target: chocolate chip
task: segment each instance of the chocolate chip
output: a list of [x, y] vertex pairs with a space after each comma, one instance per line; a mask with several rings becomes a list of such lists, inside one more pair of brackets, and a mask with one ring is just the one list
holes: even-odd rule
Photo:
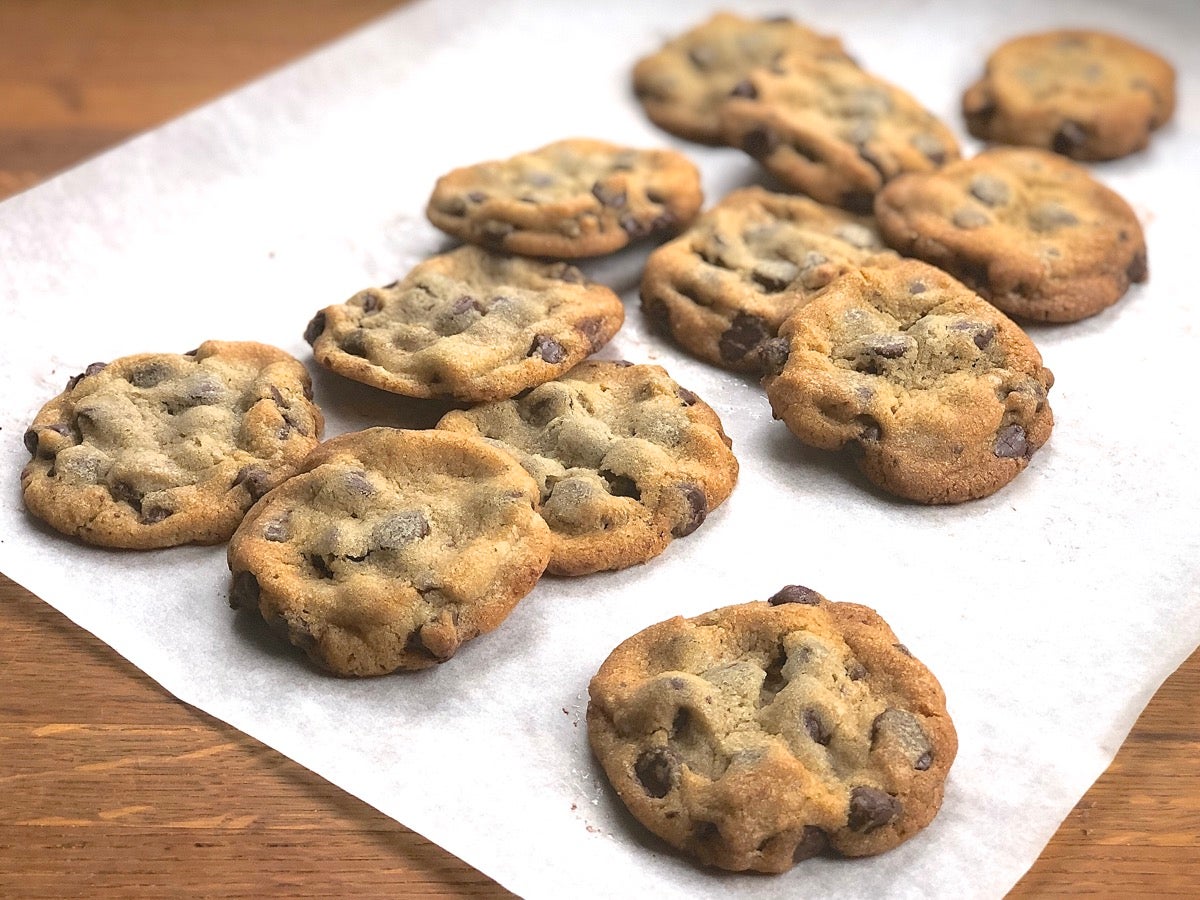
[[778, 135], [772, 130], [764, 126], [759, 126], [748, 131], [742, 138], [742, 149], [751, 156], [757, 159], [767, 156], [777, 149], [781, 141]]
[[1035, 231], [1041, 233], [1051, 232], [1063, 227], [1068, 227], [1080, 224], [1078, 217], [1067, 208], [1055, 202], [1048, 202], [1040, 205], [1031, 210], [1028, 217], [1031, 228]]
[[773, 606], [795, 603], [807, 605], [819, 605], [822, 599], [820, 593], [801, 585], [789, 585], [782, 588], [768, 599], [768, 603]]
[[1126, 270], [1126, 276], [1131, 283], [1138, 283], [1146, 281], [1148, 277], [1148, 267], [1146, 254], [1143, 252], [1138, 252], [1132, 259]]
[[892, 646], [905, 656], [912, 657], [912, 654], [910, 650], [905, 644], [901, 643], [896, 643]]
[[911, 348], [915, 346], [914, 339], [902, 333], [888, 334], [872, 335], [865, 339], [863, 346], [866, 351], [876, 357], [884, 359], [896, 359], [901, 357]]
[[781, 373], [785, 367], [790, 355], [790, 345], [786, 338], [774, 337], [759, 344], [755, 352], [758, 372], [763, 377], [772, 377]]
[[632, 213], [626, 213], [618, 219], [619, 226], [629, 235], [631, 239], [636, 239], [647, 235], [654, 229], [654, 222], [647, 222], [639, 218]]
[[704, 522], [708, 510], [707, 499], [703, 490], [700, 486], [693, 483], [686, 483], [679, 486], [681, 492], [688, 505], [688, 515], [686, 519], [672, 530], [673, 537], [683, 537], [691, 534]]
[[684, 406], [689, 407], [694, 405], [698, 399], [697, 395], [685, 388], [681, 387], [677, 387], [676, 394], [683, 403]]
[[511, 223], [494, 220], [486, 220], [481, 227], [481, 238], [486, 244], [493, 245], [502, 244], [505, 238], [515, 230], [515, 226]]
[[290, 535], [290, 510], [277, 518], [269, 520], [263, 525], [262, 531], [264, 539], [271, 542], [283, 542], [287, 540]]
[[919, 132], [912, 137], [910, 141], [911, 145], [924, 155], [934, 166], [940, 166], [945, 163], [947, 154], [945, 149], [940, 140], [930, 134], [923, 132]]
[[602, 469], [599, 474], [607, 484], [611, 495], [617, 497], [625, 497], [640, 500], [641, 494], [634, 480], [625, 475], [621, 475]]
[[368, 291], [361, 295], [359, 301], [365, 314], [371, 314], [381, 309], [382, 303], [381, 297], [376, 292]]
[[317, 313], [310, 321], [306, 327], [303, 336], [305, 341], [311, 346], [322, 333], [326, 326], [326, 316], [323, 311]]
[[994, 341], [996, 333], [995, 327], [986, 323], [967, 320], [962, 320], [952, 323], [948, 329], [955, 332], [962, 332], [971, 334], [972, 340], [979, 350], [984, 350]]
[[732, 89], [729, 96], [749, 99], [753, 99], [757, 98], [758, 94], [757, 88], [749, 79], [738, 82]]
[[127, 482], [119, 481], [109, 486], [109, 490], [111, 495], [115, 500], [127, 503], [132, 506], [140, 515], [143, 493]]
[[421, 510], [406, 510], [388, 517], [376, 525], [372, 533], [372, 542], [382, 550], [398, 550], [423, 538], [430, 534], [430, 523]]
[[129, 383], [135, 387], [142, 388], [150, 388], [160, 383], [169, 376], [169, 369], [161, 363], [153, 363], [137, 368], [126, 377]]
[[598, 317], [589, 317], [578, 322], [575, 327], [588, 340], [592, 353], [601, 348], [605, 342], [601, 337], [603, 329], [603, 320]]
[[894, 820], [900, 813], [902, 808], [898, 799], [877, 788], [866, 786], [860, 786], [852, 789], [850, 796], [847, 825], [853, 832], [868, 833], [881, 827]]
[[674, 787], [679, 767], [679, 760], [675, 753], [667, 748], [653, 748], [643, 752], [634, 764], [634, 773], [646, 793], [653, 798], [664, 798]]
[[25, 432], [23, 438], [24, 445], [31, 456], [36, 456], [38, 445], [38, 435], [35, 430], [31, 429]]
[[582, 271], [575, 266], [569, 264], [563, 263], [555, 273], [555, 277], [565, 282], [575, 284], [584, 284], [586, 281], [586, 277]]
[[263, 496], [270, 488], [270, 476], [266, 471], [260, 468], [251, 466], [244, 466], [238, 472], [232, 485], [244, 487], [252, 500], [256, 500]]
[[851, 681], [859, 681], [866, 677], [869, 673], [863, 664], [857, 660], [850, 660], [845, 666], [847, 675]]
[[870, 739], [872, 752], [887, 747], [897, 748], [909, 760], [914, 769], [921, 771], [927, 770], [933, 762], [933, 751], [928, 738], [918, 719], [911, 711], [890, 707], [875, 718], [872, 724]]
[[747, 353], [772, 335], [765, 321], [758, 317], [739, 311], [730, 326], [720, 337], [718, 347], [721, 357], [727, 363], [735, 363], [743, 359]]
[[917, 295], [923, 293], [927, 290], [927, 286], [923, 281], [915, 280], [909, 284], [909, 293], [912, 295]]
[[1069, 156], [1078, 152], [1087, 143], [1088, 135], [1081, 125], [1068, 119], [1059, 128], [1053, 136], [1051, 145], [1054, 152]]
[[74, 388], [79, 382], [85, 378], [96, 374], [106, 368], [108, 364], [103, 362], [97, 362], [89, 364], [83, 372], [69, 378], [66, 386], [67, 390]]
[[566, 352], [560, 343], [551, 336], [539, 333], [535, 335], [531, 345], [526, 354], [527, 357], [538, 356], [544, 361], [551, 364], [561, 363], [566, 357]]
[[998, 432], [993, 447], [993, 453], [1000, 458], [1021, 458], [1030, 455], [1025, 430], [1019, 424], [1011, 424], [1002, 427]]
[[260, 593], [260, 585], [255, 575], [249, 571], [241, 571], [234, 574], [232, 586], [229, 597], [229, 605], [235, 609], [258, 608]]
[[981, 211], [972, 207], [963, 207], [956, 210], [952, 216], [952, 223], [957, 227], [966, 230], [970, 230], [988, 225], [990, 222], [988, 216]]
[[461, 197], [455, 195], [444, 200], [440, 205], [441, 210], [446, 214], [457, 217], [465, 215], [467, 208], [467, 202]]
[[615, 209], [624, 208], [627, 204], [627, 196], [626, 191], [606, 185], [598, 180], [592, 187], [591, 192], [596, 199], [604, 206]]
[[477, 302], [475, 298], [469, 295], [463, 295], [454, 302], [451, 307], [451, 315], [456, 316], [461, 315], [472, 309], [477, 307]]
[[969, 185], [970, 193], [977, 199], [990, 207], [996, 207], [1008, 203], [1010, 199], [1010, 192], [1007, 184], [998, 177], [987, 174], [981, 174], [972, 179]]
[[802, 723], [809, 737], [816, 743], [826, 747], [832, 738], [832, 733], [816, 710], [810, 708], [803, 711]]
[[778, 292], [788, 287], [796, 278], [799, 274], [799, 267], [787, 260], [762, 260], [751, 270], [751, 278], [768, 292]]
[[487, 199], [487, 194], [481, 191], [475, 190], [467, 193], [467, 199], [473, 203], [480, 203]]
[[323, 556], [315, 553], [310, 553], [306, 555], [306, 559], [310, 566], [317, 572], [318, 576], [324, 579], [332, 579], [334, 574], [328, 563]]
[[856, 418], [860, 425], [860, 430], [858, 438], [859, 442], [875, 442], [881, 439], [882, 433], [880, 423], [871, 416], [862, 415]]
[[175, 511], [167, 507], [158, 506], [147, 508], [143, 507], [140, 517], [140, 522], [145, 525], [151, 525], [156, 524], [164, 520], [173, 514]]
[[650, 322], [652, 326], [659, 330], [669, 330], [670, 324], [670, 311], [665, 302], [658, 298], [642, 295], [641, 300], [641, 308], [644, 315]]
[[828, 835], [824, 830], [816, 826], [806, 825], [803, 830], [800, 840], [796, 844], [792, 859], [796, 863], [819, 856], [828, 849]]

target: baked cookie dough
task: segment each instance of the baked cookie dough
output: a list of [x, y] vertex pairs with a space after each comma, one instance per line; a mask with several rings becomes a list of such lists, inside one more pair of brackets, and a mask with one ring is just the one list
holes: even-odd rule
[[996, 147], [932, 173], [906, 175], [890, 183], [875, 200], [876, 218], [885, 240], [902, 254], [917, 257], [946, 270], [1009, 315], [1034, 321], [1071, 322], [1096, 314], [1119, 300], [1131, 285], [1148, 279], [1146, 242], [1138, 218], [1125, 200], [1098, 181], [1082, 166], [1050, 152], [1029, 148]]
[[324, 309], [313, 318], [305, 333], [317, 363], [345, 377], [409, 397], [450, 399], [468, 402], [503, 399], [560, 375], [608, 342], [624, 322], [624, 308], [619, 297], [608, 287], [588, 280], [575, 266], [493, 253], [470, 244], [420, 262], [404, 279], [388, 286], [361, 291], [344, 303]]
[[552, 530], [552, 550], [548, 571], [554, 574], [576, 575], [628, 567], [657, 557], [673, 539], [692, 534], [732, 491], [739, 469], [717, 414], [696, 395], [677, 384], [658, 366], [589, 360], [558, 379], [540, 386], [518, 399], [449, 412], [436, 427], [483, 438], [513, 456], [534, 478], [539, 488], [542, 515]]
[[691, 619], [676, 617], [645, 629], [616, 647], [591, 681], [587, 718], [591, 747], [620, 798], [642, 825], [703, 864], [736, 871], [782, 872], [801, 861], [822, 854], [855, 857], [881, 853], [907, 840], [931, 822], [941, 806], [945, 779], [957, 752], [957, 738], [939, 681], [907, 649], [878, 614], [865, 606], [831, 602], [806, 587], [790, 584], [767, 601], [725, 607]]
[[538, 495], [533, 481], [510, 457], [482, 441], [442, 431], [409, 431], [379, 427], [332, 437], [309, 454], [298, 474], [267, 495], [253, 508], [231, 539], [227, 558], [232, 575], [231, 606], [256, 611], [319, 665], [341, 676], [367, 676], [425, 668], [449, 660], [464, 642], [496, 628], [538, 581], [549, 557], [549, 531], [536, 511]]
[[768, 66], [758, 67], [736, 86], [720, 110], [724, 142], [748, 153], [786, 185], [822, 202], [869, 214], [876, 191], [902, 172], [928, 172], [960, 157], [958, 143], [952, 131], [905, 91], [867, 72], [850, 61], [789, 52]]
[[635, 149], [591, 139], [567, 139], [505, 160], [491, 161], [456, 169], [438, 179], [425, 211], [435, 227], [463, 240], [496, 250], [536, 257], [572, 258], [600, 256], [620, 249], [638, 238], [675, 232], [689, 224], [701, 208], [703, 197], [697, 167], [683, 155], [670, 149]]
[[979, 138], [1000, 143], [1040, 147], [1080, 160], [1106, 160], [1128, 155], [1146, 147], [1152, 133], [1170, 119], [1175, 109], [1175, 71], [1162, 57], [1124, 38], [1107, 33], [1085, 30], [1059, 30], [1017, 37], [1002, 44], [988, 58], [984, 75], [963, 94], [962, 108], [969, 132]]
[[115, 548], [152, 549], [191, 543], [209, 544], [227, 541], [249, 507], [266, 492], [290, 476], [319, 439], [324, 425], [322, 413], [312, 401], [311, 380], [303, 365], [284, 351], [260, 343], [208, 341], [187, 354], [145, 353], [91, 365], [68, 381], [65, 391], [41, 409], [23, 439], [32, 457], [20, 476], [26, 509], [56, 529], [91, 544]]
[[774, 193], [755, 186], [734, 191], [701, 216], [683, 235], [655, 249], [647, 259], [641, 284], [641, 304], [646, 315], [695, 356], [726, 369], [762, 375], [758, 351], [763, 342], [775, 336], [782, 322], [839, 274], [892, 252], [884, 245], [873, 220], [818, 203], [804, 196]]
[[785, 322], [769, 353], [777, 372], [763, 379], [773, 412], [804, 444], [827, 450], [851, 449], [859, 467], [871, 482], [897, 496], [928, 504], [956, 503], [993, 494], [1018, 475], [1050, 435], [1054, 419], [1046, 395], [1054, 380], [1028, 336], [1007, 317], [943, 271], [915, 260], [903, 260], [886, 267], [871, 267], [845, 274]]
[[709, 19], [686, 32], [670, 39], [657, 51], [638, 60], [633, 71], [634, 92], [651, 120], [666, 131], [691, 140], [711, 144], [721, 144], [722, 135], [718, 111], [733, 89], [755, 67], [769, 64], [785, 52], [793, 51], [817, 57], [847, 58], [839, 38], [819, 34], [785, 16], [760, 19], [745, 18], [730, 12], [718, 12]]

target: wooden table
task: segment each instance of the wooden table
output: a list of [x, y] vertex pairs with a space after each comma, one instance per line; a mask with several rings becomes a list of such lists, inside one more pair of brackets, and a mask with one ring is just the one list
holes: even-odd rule
[[[24, 590], [0, 577], [0, 897], [276, 896], [510, 896], [504, 889], [429, 842], [247, 736], [174, 699], [116, 653]], [[202, 103], [400, 4], [392, 0], [4, 0], [0, 4], [0, 198], [31, 186], [63, 168]], [[1012, 896], [1200, 896], [1200, 651], [1160, 689], [1110, 768], [1081, 801]]]

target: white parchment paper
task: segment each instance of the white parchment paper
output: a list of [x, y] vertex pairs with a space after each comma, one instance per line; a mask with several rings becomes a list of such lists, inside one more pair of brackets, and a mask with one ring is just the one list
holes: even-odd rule
[[[645, 330], [635, 296], [645, 247], [587, 266], [626, 297], [629, 322], [602, 355], [658, 362], [720, 412], [743, 467], [733, 497], [697, 532], [645, 567], [576, 579], [545, 578], [497, 631], [473, 642], [439, 670], [358, 682], [323, 677], [230, 608], [223, 546], [122, 554], [77, 545], [30, 520], [20, 505], [21, 435], [38, 409], [90, 362], [148, 350], [184, 351], [209, 338], [273, 342], [311, 364], [331, 435], [371, 424], [432, 425], [438, 411], [317, 372], [301, 336], [310, 315], [366, 286], [389, 282], [445, 243], [421, 214], [435, 178], [450, 168], [576, 135], [685, 150], [701, 165], [710, 201], [759, 175], [739, 151], [692, 146], [655, 130], [630, 97], [632, 61], [717, 8], [711, 3], [421, 0], [335, 46], [0, 206], [0, 299], [6, 339], [0, 363], [0, 568], [146, 671], [175, 695], [249, 733], [420, 832], [526, 897], [1000, 896], [1017, 880], [1114, 753], [1152, 692], [1200, 641], [1196, 454], [1200, 433], [1193, 392], [1197, 351], [1195, 278], [1200, 20], [1192, 2], [942, 2], [740, 3], [744, 13], [791, 12], [817, 29], [839, 34], [865, 67], [904, 86], [964, 135], [957, 100], [991, 48], [1011, 34], [1067, 24], [1120, 30], [1167, 55], [1180, 68], [1180, 112], [1144, 154], [1092, 169], [1133, 204], [1147, 229], [1152, 279], [1108, 311], [1076, 325], [1030, 329], [1058, 383], [1050, 394], [1057, 427], [1026, 473], [993, 497], [951, 508], [925, 508], [886, 499], [842, 462], [804, 448], [776, 421], [755, 383], [694, 361]], [[835, 600], [872, 604], [943, 683], [962, 743], [941, 814], [926, 831], [894, 851], [866, 861], [810, 860], [782, 877], [715, 876], [673, 856], [625, 815], [588, 754], [583, 718], [588, 680], [615, 644], [665, 617], [765, 597], [785, 583], [805, 583]]]

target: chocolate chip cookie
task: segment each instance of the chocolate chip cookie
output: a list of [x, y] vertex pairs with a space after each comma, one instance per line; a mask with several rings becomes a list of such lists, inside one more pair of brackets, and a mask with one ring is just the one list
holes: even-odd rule
[[929, 824], [941, 806], [945, 779], [957, 752], [957, 738], [939, 681], [906, 648], [878, 614], [864, 605], [831, 602], [805, 586], [789, 585], [767, 601], [725, 607], [691, 619], [676, 617], [645, 629], [616, 647], [591, 682], [587, 719], [591, 746], [613, 786], [633, 815], [651, 831], [704, 864], [736, 871], [782, 872], [815, 855], [866, 856], [892, 849]]
[[1001, 143], [1040, 147], [1080, 160], [1109, 160], [1146, 148], [1152, 132], [1171, 119], [1175, 105], [1175, 73], [1170, 63], [1154, 53], [1119, 36], [1088, 30], [1060, 30], [1018, 37], [1002, 44], [988, 58], [984, 75], [963, 94], [962, 107], [968, 130], [978, 138]]
[[347, 378], [410, 397], [451, 399], [468, 402], [503, 399], [558, 376], [607, 343], [624, 322], [624, 309], [619, 297], [609, 287], [590, 281], [573, 265], [497, 254], [468, 244], [420, 263], [401, 282], [360, 292], [344, 303], [324, 309], [313, 318], [305, 333], [317, 363]]
[[775, 336], [782, 322], [839, 274], [881, 255], [891, 256], [872, 221], [800, 196], [772, 193], [756, 186], [732, 192], [707, 212], [684, 234], [656, 249], [647, 260], [641, 285], [642, 308], [651, 321], [664, 327], [681, 346], [700, 358], [729, 370], [761, 374], [758, 347]]
[[785, 52], [793, 51], [817, 57], [847, 58], [839, 38], [821, 35], [784, 16], [762, 19], [749, 19], [727, 12], [718, 12], [705, 22], [667, 41], [657, 52], [639, 59], [633, 70], [634, 91], [650, 119], [666, 131], [691, 140], [711, 144], [722, 143], [718, 110], [733, 88], [757, 66], [769, 64]]
[[623, 568], [655, 558], [673, 539], [692, 534], [732, 491], [739, 469], [716, 413], [693, 393], [678, 385], [658, 366], [589, 360], [558, 379], [539, 386], [518, 399], [449, 412], [438, 424], [438, 428], [484, 437], [513, 456], [534, 477], [540, 491], [541, 513], [552, 530], [552, 551], [548, 572], [564, 576]]
[[1136, 215], [1125, 200], [1093, 178], [1085, 168], [1050, 152], [1036, 149], [997, 147], [933, 173], [906, 175], [889, 184], [876, 199], [876, 216], [885, 240], [903, 254], [923, 259], [948, 271], [1009, 315], [1036, 321], [1072, 322], [1094, 314], [1120, 300], [1131, 284], [1148, 278], [1145, 237]]
[[874, 194], [899, 173], [931, 171], [959, 157], [959, 146], [952, 132], [908, 93], [845, 60], [789, 52], [769, 65], [754, 69], [719, 109], [724, 142], [753, 156], [785, 184], [816, 199], [862, 213], [870, 213]]
[[1054, 420], [1046, 397], [1054, 379], [1029, 337], [1007, 317], [943, 271], [912, 259], [886, 266], [870, 267], [844, 274], [782, 325], [779, 337], [766, 351], [778, 372], [763, 379], [774, 414], [805, 444], [827, 450], [850, 449], [868, 479], [890, 493], [926, 504], [954, 503], [990, 495], [1015, 478], [1049, 437]]
[[58, 530], [90, 544], [116, 548], [149, 549], [192, 543], [209, 544], [227, 541], [249, 507], [267, 491], [291, 475], [320, 438], [325, 420], [312, 401], [310, 377], [301, 363], [280, 349], [258, 343], [209, 341], [187, 354], [145, 353], [91, 365], [68, 381], [65, 391], [42, 408], [23, 438], [31, 456], [21, 475], [24, 504], [32, 514]]
[[265, 496], [251, 511], [231, 539], [227, 560], [232, 573], [231, 606], [260, 612], [263, 618], [319, 665], [341, 676], [370, 676], [429, 667], [449, 660], [465, 641], [496, 628], [538, 581], [549, 557], [549, 531], [536, 511], [537, 490], [531, 478], [507, 455], [478, 439], [437, 431], [407, 431], [380, 427], [337, 436], [313, 450], [298, 474]]
[[698, 168], [682, 154], [668, 149], [636, 149], [580, 138], [565, 140], [504, 160], [486, 162], [454, 170], [438, 179], [426, 209], [427, 216], [435, 226], [460, 239], [497, 250], [537, 257], [572, 258], [599, 256], [615, 251], [637, 239], [677, 231], [691, 222], [703, 203]]

